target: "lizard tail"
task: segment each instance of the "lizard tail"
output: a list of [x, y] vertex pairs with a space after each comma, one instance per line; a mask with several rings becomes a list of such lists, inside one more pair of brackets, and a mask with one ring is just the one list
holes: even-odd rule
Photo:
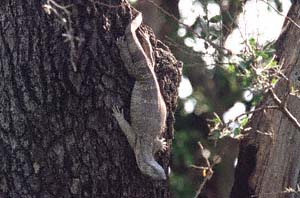
[[153, 159], [149, 161], [140, 161], [138, 162], [138, 166], [142, 173], [145, 175], [149, 176], [154, 179], [161, 180], [166, 180], [166, 175], [164, 170], [161, 166], [161, 165], [156, 162], [153, 157]]
[[130, 54], [133, 56], [134, 62], [137, 62], [143, 60], [147, 61], [148, 58], [144, 51], [144, 50], [138, 38], [137, 39], [136, 30], [138, 29], [142, 22], [142, 13], [138, 12], [138, 13], [134, 19], [130, 22], [126, 28], [125, 33], [125, 34], [127, 41]]
[[129, 38], [133, 35], [135, 35], [135, 32], [140, 25], [141, 25], [142, 21], [142, 13], [138, 12], [137, 16], [136, 16], [126, 28], [125, 33], [127, 37], [128, 38]]

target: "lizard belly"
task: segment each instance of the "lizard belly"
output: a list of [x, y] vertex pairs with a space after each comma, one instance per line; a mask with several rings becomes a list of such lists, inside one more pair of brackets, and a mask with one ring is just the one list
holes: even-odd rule
[[147, 83], [147, 84], [136, 82], [132, 92], [131, 105], [130, 113], [131, 117], [131, 123], [132, 127], [136, 129], [137, 134], [146, 134], [154, 138], [159, 135], [160, 135], [163, 130], [165, 126], [166, 118], [166, 107], [164, 101], [162, 97], [157, 83], [149, 81], [151, 82]]

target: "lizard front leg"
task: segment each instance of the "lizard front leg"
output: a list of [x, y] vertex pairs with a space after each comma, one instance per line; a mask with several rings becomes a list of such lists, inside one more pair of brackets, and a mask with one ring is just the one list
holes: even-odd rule
[[129, 74], [134, 77], [135, 76], [134, 73], [136, 71], [133, 71], [133, 61], [132, 56], [129, 51], [128, 48], [128, 43], [123, 35], [122, 37], [118, 38], [116, 42], [116, 44], [119, 50], [120, 56]]
[[113, 110], [113, 115], [116, 119], [121, 129], [127, 138], [128, 141], [132, 149], [133, 148], [134, 150], [136, 143], [136, 133], [135, 133], [130, 125], [127, 120], [125, 120], [122, 110], [121, 112], [118, 107], [114, 106], [113, 105], [112, 112]]

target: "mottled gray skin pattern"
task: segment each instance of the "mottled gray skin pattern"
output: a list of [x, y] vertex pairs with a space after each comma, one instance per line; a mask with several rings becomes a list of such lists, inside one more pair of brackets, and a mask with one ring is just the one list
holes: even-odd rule
[[300, 70], [296, 70], [296, 71], [291, 72], [291, 78], [290, 76], [291, 85], [295, 88], [293, 89], [297, 89], [297, 91], [300, 87]]
[[152, 48], [149, 39], [146, 35], [143, 34], [142, 45], [135, 34], [142, 21], [142, 17], [141, 13], [139, 13], [128, 26], [125, 33], [125, 38], [118, 39], [117, 42], [121, 57], [130, 75], [136, 79], [131, 98], [130, 113], [131, 125], [125, 120], [122, 112], [117, 107], [113, 107], [113, 114], [118, 122], [120, 127], [126, 136], [130, 145], [133, 149], [139, 169], [144, 174], [149, 176], [154, 179], [163, 180], [167, 178], [163, 168], [155, 161], [154, 154], [160, 150], [164, 151], [167, 147], [165, 140], [159, 137], [164, 129], [166, 121], [166, 106], [162, 96], [160, 90], [154, 70], [154, 62], [152, 54]]

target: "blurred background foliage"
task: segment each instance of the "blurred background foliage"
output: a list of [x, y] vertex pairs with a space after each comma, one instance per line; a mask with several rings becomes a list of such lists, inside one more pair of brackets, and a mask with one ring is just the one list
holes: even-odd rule
[[[199, 140], [205, 148], [209, 150], [212, 156], [217, 155], [221, 156], [222, 161], [214, 167], [214, 173], [202, 192], [200, 197], [219, 198], [229, 197], [234, 175], [234, 166], [238, 152], [238, 141], [230, 137], [220, 138], [211, 137], [208, 120], [213, 119], [213, 112], [217, 113], [224, 121], [226, 112], [236, 105], [240, 105], [242, 111], [249, 110], [257, 101], [257, 97], [248, 97], [244, 94], [254, 95], [246, 91], [250, 78], [239, 79], [235, 65], [231, 62], [233, 57], [240, 57], [238, 68], [247, 67], [247, 58], [243, 57], [243, 51], [234, 52], [227, 49], [226, 43], [231, 34], [237, 27], [239, 15], [246, 10], [245, 5], [251, 0], [135, 0], [131, 0], [132, 5], [142, 12], [144, 17], [144, 23], [150, 26], [154, 31], [157, 37], [169, 46], [176, 57], [183, 62], [183, 77], [181, 85], [176, 115], [175, 134], [172, 149], [172, 156], [170, 182], [173, 198], [189, 198], [194, 196], [197, 189], [203, 180], [204, 172], [194, 168], [190, 165], [205, 166], [204, 161], [198, 145]], [[280, 0], [261, 0], [266, 4], [268, 9], [274, 11], [274, 7], [282, 13], [282, 4]], [[242, 42], [251, 41], [247, 34]], [[252, 44], [258, 45], [254, 40]]]

